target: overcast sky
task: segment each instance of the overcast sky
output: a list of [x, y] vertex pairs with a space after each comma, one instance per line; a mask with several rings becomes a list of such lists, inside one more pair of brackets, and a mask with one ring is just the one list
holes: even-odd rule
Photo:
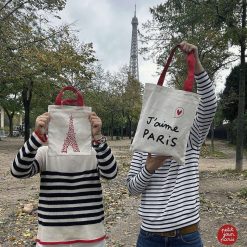
[[[65, 8], [61, 13], [62, 23], [75, 23], [75, 28], [79, 31], [78, 34], [80, 41], [85, 42], [92, 42], [96, 52], [96, 56], [105, 71], [115, 72], [125, 65], [129, 65], [130, 56], [131, 40], [132, 29], [131, 20], [134, 15], [135, 3], [136, 5], [136, 13], [139, 23], [138, 28], [141, 29], [141, 24], [152, 18], [148, 8], [155, 6], [164, 1], [158, 0], [87, 0], [80, 1], [76, 0], [68, 0]], [[139, 54], [139, 80], [143, 83], [157, 83], [158, 77], [156, 74], [157, 68], [153, 61], [144, 61], [142, 57]], [[225, 72], [221, 80], [218, 80], [217, 85], [217, 91], [219, 91], [223, 88], [225, 75], [229, 73]]]
[[[149, 8], [157, 5], [163, 1], [159, 0], [85, 0], [81, 1], [75, 0], [68, 0], [65, 8], [60, 14], [63, 23], [71, 23], [75, 22], [75, 28], [79, 31], [78, 35], [80, 40], [84, 42], [92, 42], [98, 59], [104, 70], [108, 70], [112, 72], [118, 71], [123, 65], [129, 65], [130, 56], [131, 40], [132, 29], [131, 20], [134, 15], [135, 3], [136, 5], [136, 13], [139, 23], [138, 28], [141, 29], [141, 25], [147, 20], [152, 18], [149, 12]], [[143, 61], [142, 56], [139, 55], [139, 80], [144, 83], [148, 82], [157, 83], [156, 66], [152, 61]]]

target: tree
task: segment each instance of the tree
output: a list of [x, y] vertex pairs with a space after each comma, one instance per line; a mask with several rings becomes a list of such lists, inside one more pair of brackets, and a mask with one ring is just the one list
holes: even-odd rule
[[[156, 59], [157, 63], [162, 66], [165, 62], [172, 47], [184, 40], [198, 45], [200, 58], [212, 78], [218, 70], [226, 65], [232, 54], [228, 50], [228, 41], [218, 27], [214, 27], [211, 22], [206, 20], [212, 19], [212, 10], [208, 11], [201, 5], [207, 1], [186, 1], [171, 0], [150, 9], [153, 19], [145, 23], [143, 27], [145, 34], [141, 35], [143, 46], [141, 49], [142, 53]], [[177, 61], [169, 70], [173, 82], [177, 87], [181, 87], [182, 82], [185, 77], [186, 69], [184, 61], [183, 54], [179, 53], [175, 56], [174, 60]]]
[[103, 122], [103, 131], [105, 134], [113, 136], [113, 119], [112, 114], [113, 116], [116, 104], [114, 95], [110, 85], [112, 85], [113, 77], [109, 72], [106, 73], [98, 63], [93, 69], [95, 73], [92, 78], [88, 85], [88, 87], [84, 90], [84, 94], [86, 105], [92, 107], [92, 110], [96, 112], [98, 116], [99, 115]]
[[[54, 36], [52, 41], [47, 41], [45, 47], [34, 46], [24, 51], [23, 55], [27, 60], [25, 68], [25, 79], [21, 81], [23, 82], [22, 96], [25, 113], [25, 129], [29, 130], [29, 122], [30, 106], [33, 93], [48, 98], [54, 102], [55, 94], [64, 86], [69, 84], [75, 86], [80, 89], [85, 88], [87, 83], [90, 79], [93, 73], [88, 66], [95, 61], [94, 52], [92, 48], [92, 44], [77, 44], [77, 39], [70, 33], [65, 32], [62, 36], [61, 32], [58, 38], [53, 44]], [[29, 137], [29, 135], [28, 130], [25, 139]]]
[[[239, 65], [234, 67], [229, 75], [226, 79], [225, 87], [221, 95], [220, 104], [222, 112], [222, 117], [224, 120], [228, 120], [229, 122], [228, 126], [232, 129], [228, 128], [228, 136], [230, 137], [230, 141], [235, 144], [236, 144], [237, 125], [238, 123], [238, 111], [239, 99], [238, 94], [239, 90], [240, 70], [241, 66]], [[247, 104], [245, 101], [245, 111], [247, 107]], [[246, 137], [245, 137], [243, 141], [243, 143], [247, 144], [246, 143], [245, 141]], [[244, 127], [244, 131], [242, 129], [242, 133], [245, 132], [246, 127], [245, 129]], [[244, 120], [246, 123], [246, 117], [245, 115]], [[245, 68], [246, 69], [247, 68], [247, 64], [246, 63]], [[245, 98], [247, 92], [245, 90]], [[245, 78], [245, 85], [247, 82]]]
[[92, 106], [92, 107], [102, 119], [103, 123], [103, 131], [113, 139], [113, 135], [121, 136], [123, 139], [124, 133], [131, 136], [131, 131], [136, 124], [137, 124], [141, 106], [141, 87], [142, 89], [141, 83], [129, 77], [128, 68], [127, 66], [124, 66], [117, 71], [116, 73], [112, 74], [108, 72], [104, 72], [100, 66], [97, 66], [94, 70], [95, 74], [90, 85], [85, 92], [85, 97], [87, 105]]
[[124, 105], [124, 110], [129, 126], [129, 138], [133, 138], [133, 133], [136, 129], [139, 118], [140, 112], [141, 112], [142, 98], [143, 87], [141, 83], [140, 82], [129, 75], [128, 80], [123, 97]]
[[[46, 17], [42, 17], [42, 11], [50, 12], [51, 13], [55, 10], [60, 10], [65, 6], [65, 1], [61, 0], [49, 1], [28, 1], [8, 0], [8, 1], [0, 3], [0, 76], [0, 85], [1, 83], [0, 93], [4, 92], [3, 88], [7, 86], [11, 85], [13, 92], [18, 94], [21, 93], [22, 97], [26, 99], [24, 102], [26, 131], [25, 140], [29, 137], [29, 107], [31, 100], [33, 83], [33, 79], [30, 77], [30, 72], [26, 73], [28, 68], [30, 70], [34, 70], [34, 67], [31, 67], [31, 63], [25, 55], [26, 51], [35, 44], [40, 43], [55, 33], [51, 33], [47, 34], [46, 30], [40, 25], [46, 21]], [[1, 102], [4, 106], [8, 105], [8, 101], [13, 98], [13, 95], [9, 95], [9, 97], [5, 97], [5, 102]], [[21, 85], [25, 79], [28, 83], [23, 86], [23, 90], [21, 90]], [[9, 117], [13, 114], [8, 114], [8, 110], [5, 106], [5, 111]], [[16, 92], [16, 88], [21, 91]], [[28, 54], [29, 58], [32, 54]], [[31, 73], [35, 74], [35, 70]]]
[[[10, 0], [0, 3], [0, 48], [0, 81], [3, 85], [9, 79], [13, 79], [16, 75], [16, 71], [11, 69], [18, 63], [17, 57], [18, 59], [18, 51], [22, 48], [28, 47], [32, 44], [36, 43], [40, 43], [56, 34], [58, 30], [51, 29], [48, 33], [48, 23], [47, 18], [48, 14], [54, 16], [54, 11], [63, 10], [66, 1], [62, 0], [56, 0], [52, 1], [46, 0], [30, 0], [26, 1]], [[46, 28], [42, 25], [45, 24]]]
[[144, 47], [144, 52], [150, 51], [155, 52], [158, 62], [163, 61], [164, 54], [167, 54], [171, 47], [183, 40], [202, 45], [199, 46], [199, 54], [202, 61], [212, 78], [219, 69], [225, 66], [231, 56], [229, 52], [228, 45], [235, 45], [240, 47], [241, 67], [239, 86], [238, 129], [236, 153], [236, 170], [242, 170], [243, 150], [243, 140], [244, 136], [242, 132], [244, 121], [245, 90], [244, 86], [245, 76], [245, 70], [244, 66], [245, 62], [246, 26], [246, 0], [235, 0], [231, 1], [223, 0], [212, 1], [204, 0], [168, 0], [168, 1], [155, 7], [150, 10], [153, 16], [153, 20], [146, 23], [143, 28], [154, 32], [148, 32], [148, 36], [144, 36], [144, 42], [148, 42], [148, 38], [152, 37], [151, 47]]
[[[72, 33], [67, 26], [57, 28], [53, 28], [48, 26], [46, 17], [48, 13], [54, 16], [56, 12], [64, 7], [65, 1], [61, 0], [49, 1], [30, 1], [22, 2], [13, 0], [0, 5], [0, 41], [1, 46], [0, 53], [0, 74], [2, 75], [1, 80], [0, 94], [3, 87], [14, 81], [12, 89], [18, 88], [21, 95], [25, 114], [24, 120], [25, 124], [25, 141], [29, 138], [31, 102], [34, 97], [37, 101], [41, 98], [49, 98], [51, 103], [60, 88], [70, 83], [81, 88], [85, 87], [92, 76], [92, 72], [89, 65], [95, 61], [94, 53], [92, 44], [80, 44], [77, 39]], [[42, 11], [46, 11], [46, 15], [42, 15]], [[50, 102], [45, 100], [42, 102]]]
[[[13, 91], [13, 87], [5, 87], [4, 94], [2, 90], [2, 92], [5, 96], [4, 98], [0, 98], [0, 104], [3, 108], [8, 118], [9, 122], [9, 135], [12, 136], [13, 134], [13, 118], [16, 112], [20, 112], [22, 109], [21, 102], [21, 98], [19, 92], [18, 94], [18, 90]], [[11, 89], [11, 92], [8, 90]]]
[[[225, 119], [230, 121], [231, 122], [237, 118], [238, 114], [238, 107], [239, 101], [238, 94], [239, 90], [240, 70], [240, 65], [234, 67], [229, 75], [226, 79], [225, 87], [221, 95], [221, 99], [222, 111]], [[244, 68], [247, 69], [247, 63]], [[246, 108], [247, 104], [245, 102], [245, 110]], [[245, 85], [247, 82], [247, 80], [245, 80]], [[246, 91], [245, 93], [245, 98], [246, 96]]]

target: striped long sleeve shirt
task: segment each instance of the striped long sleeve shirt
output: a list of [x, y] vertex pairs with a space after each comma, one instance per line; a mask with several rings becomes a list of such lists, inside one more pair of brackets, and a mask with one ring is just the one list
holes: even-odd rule
[[142, 224], [141, 228], [150, 232], [163, 232], [177, 229], [199, 222], [199, 169], [198, 171], [200, 148], [206, 137], [216, 111], [216, 99], [214, 87], [206, 72], [205, 71], [195, 76], [197, 84], [197, 90], [201, 98], [193, 124], [191, 128], [185, 155], [185, 165], [180, 165], [173, 159], [167, 159], [163, 165], [152, 174], [147, 171], [145, 165], [148, 153], [134, 152], [130, 168], [127, 178], [127, 184], [130, 194], [135, 195], [141, 194], [141, 202], [139, 208], [139, 214], [142, 219]]
[[[29, 178], [40, 172], [40, 188], [38, 212], [39, 227], [37, 241], [41, 244], [65, 244], [98, 241], [102, 240], [105, 236], [103, 224], [104, 214], [102, 196], [102, 190], [100, 180], [100, 176], [107, 179], [113, 179], [117, 174], [117, 165], [114, 157], [107, 143], [96, 146], [92, 150], [93, 154], [91, 157], [81, 156], [81, 158], [86, 160], [82, 166], [73, 164], [73, 157], [68, 162], [66, 171], [58, 169], [47, 162], [47, 156], [48, 146], [42, 146], [42, 142], [34, 132], [30, 138], [19, 151], [14, 160], [11, 166], [11, 174], [17, 178]], [[85, 162], [92, 163], [88, 165]]]

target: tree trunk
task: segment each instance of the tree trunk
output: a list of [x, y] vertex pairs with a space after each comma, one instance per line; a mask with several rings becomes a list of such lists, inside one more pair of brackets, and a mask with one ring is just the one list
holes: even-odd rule
[[30, 108], [32, 93], [33, 82], [31, 80], [25, 88], [24, 88], [22, 92], [22, 97], [24, 108], [25, 113], [24, 118], [24, 124], [25, 128], [24, 139], [25, 142], [29, 139], [30, 135]]
[[122, 141], [124, 138], [123, 139], [124, 133], [124, 128], [122, 124], [121, 127], [121, 131], [120, 129], [121, 137]]
[[13, 136], [13, 117], [12, 113], [9, 117], [9, 128], [10, 136]]
[[241, 55], [241, 66], [240, 71], [239, 92], [239, 97], [238, 112], [237, 133], [236, 157], [236, 170], [238, 171], [242, 171], [243, 169], [243, 159], [244, 139], [245, 134], [244, 127], [244, 122], [245, 102], [245, 52], [246, 48], [245, 43], [246, 39], [245, 37], [246, 17], [246, 0], [243, 0], [242, 6], [243, 4], [242, 25], [242, 29], [240, 41]]
[[13, 122], [14, 112], [10, 113], [7, 108], [3, 107], [3, 108], [5, 112], [8, 117], [9, 123], [9, 136], [12, 137], [13, 135]]
[[29, 101], [25, 100], [23, 100], [24, 109], [25, 113], [24, 118], [24, 127], [25, 125], [24, 139], [25, 143], [29, 138], [30, 134], [30, 106]]
[[111, 140], [113, 140], [114, 124], [113, 113], [111, 115]]
[[132, 137], [132, 120], [130, 116], [127, 116], [129, 128], [129, 133], [128, 134], [130, 140]]
[[211, 132], [211, 153], [214, 153], [214, 127], [215, 123], [213, 119], [210, 129], [212, 130], [210, 130]]
[[124, 110], [122, 110], [122, 116], [123, 120], [121, 122], [121, 138], [123, 141], [124, 137], [123, 139], [124, 135], [124, 130], [125, 122], [124, 124], [125, 120], [124, 122], [125, 117]]

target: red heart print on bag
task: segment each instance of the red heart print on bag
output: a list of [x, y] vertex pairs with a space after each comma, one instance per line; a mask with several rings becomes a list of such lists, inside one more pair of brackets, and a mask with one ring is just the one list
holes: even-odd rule
[[182, 107], [178, 107], [175, 112], [175, 117], [181, 117], [184, 113], [184, 109]]

